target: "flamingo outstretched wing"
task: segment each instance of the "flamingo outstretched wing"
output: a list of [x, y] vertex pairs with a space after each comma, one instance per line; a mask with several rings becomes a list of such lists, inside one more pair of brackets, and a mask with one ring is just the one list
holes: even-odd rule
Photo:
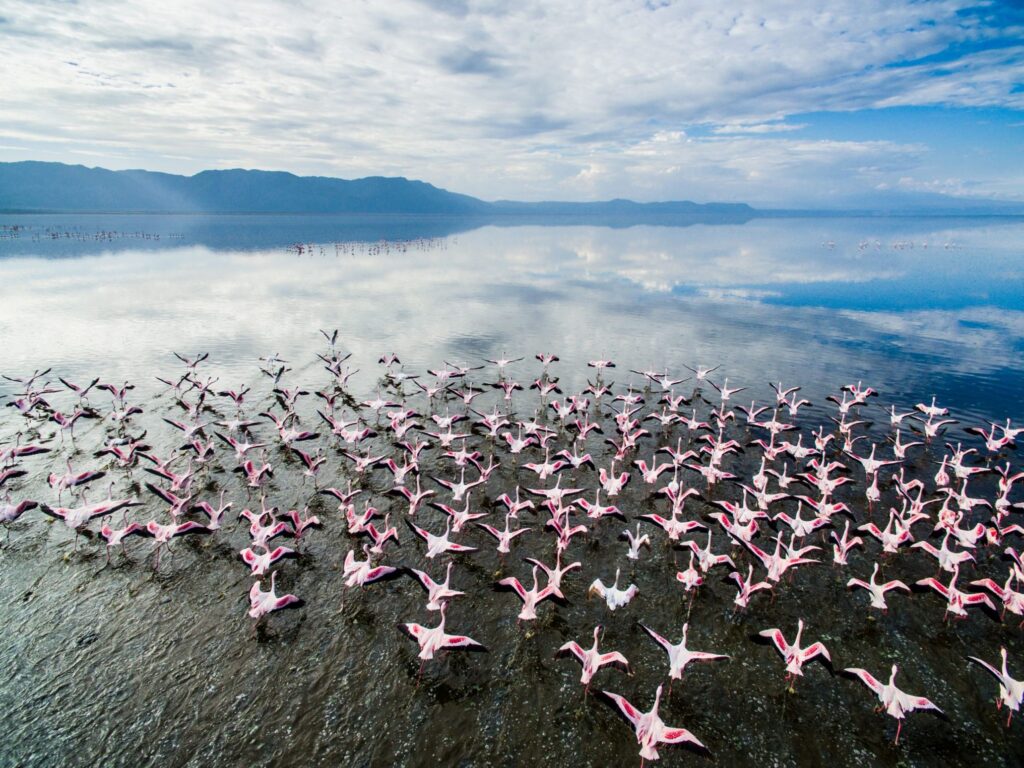
[[864, 684], [877, 694], [880, 695], [884, 687], [882, 683], [864, 669], [858, 668], [847, 668], [843, 671], [854, 675], [860, 679]]
[[622, 715], [636, 728], [642, 716], [642, 715], [631, 703], [622, 696], [603, 689], [602, 693], [612, 701], [617, 707]]
[[686, 729], [682, 728], [667, 728], [659, 735], [659, 741], [669, 744], [686, 743], [690, 743], [702, 748], [707, 748], [693, 734]]

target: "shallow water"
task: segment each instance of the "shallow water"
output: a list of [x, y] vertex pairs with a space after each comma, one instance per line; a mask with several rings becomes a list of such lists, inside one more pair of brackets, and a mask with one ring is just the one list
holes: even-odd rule
[[[690, 667], [660, 710], [665, 722], [689, 728], [711, 751], [701, 758], [676, 745], [661, 748], [662, 764], [1003, 765], [1022, 761], [1019, 721], [1008, 728], [993, 703], [997, 683], [964, 656], [995, 660], [1003, 644], [1019, 677], [1022, 644], [1017, 622], [980, 614], [945, 623], [938, 595], [891, 593], [889, 613], [869, 615], [865, 595], [844, 589], [852, 574], [866, 578], [881, 549], [874, 539], [837, 569], [827, 547], [771, 597], [759, 594], [746, 612], [734, 613], [727, 568], [713, 570], [691, 604], [673, 576], [689, 559], [646, 522], [655, 545], [634, 567], [625, 557], [621, 520], [603, 520], [567, 551], [584, 568], [565, 577], [566, 604], [542, 603], [538, 622], [517, 622], [518, 598], [493, 586], [501, 576], [530, 577], [523, 555], [553, 561], [554, 548], [541, 516], [521, 515], [520, 524], [533, 527], [503, 560], [479, 528], [460, 535], [480, 552], [457, 556], [452, 585], [469, 593], [450, 604], [447, 626], [484, 642], [490, 653], [442, 656], [419, 669], [415, 645], [395, 627], [402, 621], [436, 624], [418, 584], [406, 577], [343, 594], [340, 566], [354, 541], [330, 498], [316, 494], [293, 456], [277, 446], [268, 500], [285, 509], [309, 504], [325, 524], [302, 539], [300, 557], [278, 564], [278, 593], [295, 592], [306, 604], [269, 617], [254, 631], [246, 596], [252, 578], [236, 554], [249, 540], [241, 520], [212, 536], [176, 540], [155, 571], [149, 541], [136, 539], [107, 566], [101, 539], [81, 540], [34, 509], [15, 524], [0, 557], [1, 658], [10, 675], [0, 692], [4, 764], [335, 765], [629, 765], [639, 760], [631, 728], [595, 696], [583, 697], [577, 662], [554, 654], [570, 638], [587, 647], [595, 624], [606, 627], [600, 648], [625, 653], [634, 674], [604, 668], [593, 681], [647, 709], [668, 672], [664, 653], [637, 625], [641, 621], [676, 642], [688, 620], [690, 647], [731, 655], [728, 661]], [[1024, 416], [1024, 224], [1000, 220], [857, 219], [757, 220], [741, 225], [674, 227], [482, 227], [444, 221], [359, 222], [297, 217], [17, 217], [0, 218], [24, 228], [0, 241], [0, 372], [15, 376], [50, 366], [65, 378], [137, 382], [129, 400], [146, 409], [133, 425], [164, 456], [181, 440], [159, 417], [183, 414], [154, 378], [181, 372], [172, 352], [211, 354], [199, 370], [225, 386], [252, 385], [245, 410], [255, 413], [274, 401], [256, 358], [278, 352], [292, 367], [283, 383], [318, 389], [331, 379], [314, 354], [328, 349], [317, 328], [340, 329], [339, 347], [353, 355], [352, 395], [362, 401], [378, 392], [381, 353], [398, 352], [407, 373], [499, 356], [527, 356], [509, 372], [525, 385], [541, 373], [536, 351], [561, 355], [552, 368], [567, 394], [586, 386], [590, 358], [611, 357], [618, 391], [644, 383], [627, 369], [666, 368], [682, 379], [685, 364], [721, 365], [740, 404], [774, 397], [767, 381], [800, 384], [812, 403], [797, 420], [807, 438], [837, 410], [824, 396], [860, 379], [882, 392], [860, 411], [874, 440], [888, 433], [887, 406], [905, 410], [935, 394], [960, 422], [946, 436], [980, 445], [962, 426]], [[912, 713], [896, 747], [892, 719], [874, 712], [869, 690], [812, 662], [790, 695], [778, 655], [749, 636], [774, 625], [791, 638], [798, 618], [806, 620], [805, 639], [824, 641], [836, 667], [864, 666], [878, 676], [898, 662], [903, 688], [933, 698], [950, 719]], [[472, 443], [503, 464], [475, 499], [500, 528], [496, 496], [516, 486], [549, 487], [522, 473], [506, 450], [476, 436]], [[201, 482], [201, 497], [213, 501], [222, 487], [237, 510], [254, 504], [225, 449]], [[616, 566], [641, 589], [636, 601], [613, 613], [585, 592], [594, 578], [613, 579]], [[62, 463], [55, 453], [23, 459], [29, 478], [8, 483], [16, 496], [54, 502], [44, 476]], [[887, 485], [879, 509], [866, 509], [861, 470], [836, 495], [853, 506], [856, 523], [883, 519], [897, 496]], [[934, 563], [917, 550], [883, 558], [885, 576], [910, 582], [934, 574]], [[669, 506], [635, 475], [616, 503], [630, 519]], [[165, 518], [164, 505], [139, 486], [149, 475], [111, 470], [118, 492], [139, 493], [144, 504], [129, 519]], [[107, 463], [90, 456], [114, 426], [87, 421], [75, 430], [76, 467]], [[400, 524], [401, 547], [384, 560], [441, 575], [444, 561], [425, 561], [421, 544]], [[382, 513], [405, 516], [385, 469], [359, 481]], [[940, 439], [911, 453], [907, 473], [930, 479], [945, 448]], [[980, 550], [971, 577], [1004, 580], [1007, 566], [993, 547]], [[0, 439], [54, 430], [3, 409]], [[354, 473], [324, 436], [330, 457], [320, 483], [343, 486]], [[422, 461], [423, 486], [443, 490], [426, 477], [453, 473], [435, 448]], [[635, 458], [688, 433], [649, 430]], [[760, 458], [753, 450], [726, 460], [726, 469], [750, 477]], [[585, 443], [599, 467], [608, 465], [613, 449], [594, 434]], [[594, 489], [595, 471], [563, 471], [561, 484]], [[516, 394], [516, 414], [527, 419], [541, 403], [535, 392]], [[312, 395], [299, 401], [303, 427], [320, 427]], [[727, 433], [743, 441], [762, 435], [740, 419]], [[711, 504], [691, 499], [685, 517], [705, 521]], [[614, 436], [609, 399], [591, 414]], [[971, 481], [972, 494], [994, 498], [994, 480]], [[704, 492], [708, 499], [739, 498], [734, 484]], [[503, 401], [493, 390], [473, 403], [482, 412]], [[421, 524], [438, 531], [442, 513], [425, 508]], [[375, 453], [394, 450], [382, 435], [370, 444]], [[715, 530], [716, 551], [730, 551], [723, 533]], [[494, 377], [487, 369], [470, 374], [477, 385]], [[426, 397], [409, 394], [411, 407], [426, 410]], [[693, 406], [705, 418], [712, 407], [698, 397]], [[744, 572], [750, 554], [731, 550]]]

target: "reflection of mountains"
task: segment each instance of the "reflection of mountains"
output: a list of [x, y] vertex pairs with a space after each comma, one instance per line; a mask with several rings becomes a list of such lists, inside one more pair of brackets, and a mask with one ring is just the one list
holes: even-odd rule
[[685, 227], [700, 224], [741, 224], [754, 217], [723, 215], [593, 215], [577, 214], [543, 215], [525, 213], [501, 216], [382, 215], [185, 215], [137, 214], [3, 214], [0, 224], [20, 227], [16, 237], [0, 237], [0, 255], [76, 256], [129, 249], [151, 250], [197, 245], [216, 250], [254, 250], [288, 248], [300, 243], [330, 246], [334, 243], [410, 243], [437, 240], [488, 226], [597, 226], [621, 229], [639, 225]]

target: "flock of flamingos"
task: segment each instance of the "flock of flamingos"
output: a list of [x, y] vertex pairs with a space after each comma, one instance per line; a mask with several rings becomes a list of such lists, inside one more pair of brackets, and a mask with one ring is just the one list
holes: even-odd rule
[[[519, 622], [533, 622], [543, 604], [567, 601], [565, 575], [582, 567], [586, 540], [607, 533], [621, 538], [621, 565], [634, 566], [660, 539], [683, 555], [677, 574], [680, 600], [691, 600], [715, 568], [736, 582], [735, 611], [784, 590], [795, 572], [827, 562], [844, 568], [855, 555], [869, 578], [849, 577], [850, 599], [865, 611], [885, 611], [896, 593], [926, 592], [952, 619], [1024, 623], [1023, 528], [1016, 522], [1024, 508], [1014, 492], [1024, 478], [1007, 459], [1023, 429], [1006, 422], [960, 426], [935, 399], [912, 407], [880, 406], [874, 390], [855, 382], [829, 397], [829, 422], [812, 429], [800, 425], [801, 389], [776, 383], [768, 402], [749, 402], [713, 368], [694, 367], [678, 378], [666, 370], [634, 371], [630, 386], [612, 384], [614, 362], [594, 359], [585, 391], [562, 392], [556, 355], [490, 360], [478, 367], [450, 365], [410, 374], [393, 353], [379, 358], [380, 384], [373, 397], [360, 403], [352, 392], [350, 355], [340, 352], [337, 332], [322, 332], [327, 342], [317, 364], [327, 372], [319, 392], [291, 384], [290, 363], [274, 354], [259, 363], [273, 390], [258, 400], [247, 385], [232, 390], [205, 371], [207, 355], [183, 356], [173, 377], [160, 378], [169, 407], [160, 421], [133, 402], [133, 384], [67, 380], [47, 371], [9, 377], [7, 436], [0, 446], [0, 518], [12, 548], [34, 509], [66, 525], [77, 549], [83, 534], [113, 558], [131, 536], [153, 539], [152, 568], [180, 536], [210, 535], [244, 517], [251, 541], [238, 555], [252, 576], [248, 615], [262, 626], [274, 612], [302, 604], [299, 595], [277, 593], [277, 572], [321, 523], [307, 508], [282, 510], [267, 504], [265, 490], [281, 473], [302, 471], [301, 482], [334, 499], [350, 538], [343, 571], [346, 593], [384, 579], [411, 578], [427, 593], [422, 618], [400, 626], [418, 646], [422, 664], [449, 650], [486, 650], [479, 640], [446, 627], [446, 609], [461, 598], [459, 561], [486, 545], [503, 555], [529, 549], [530, 578], [507, 576], [496, 583], [519, 597]], [[634, 729], [642, 760], [656, 760], [663, 744], [704, 745], [688, 729], [666, 725], [659, 715], [660, 685], [647, 712], [613, 691], [599, 691]], [[942, 711], [930, 698], [897, 687], [898, 665], [888, 670], [845, 668], [895, 721], [897, 742], [906, 715], [918, 710]], [[795, 627], [765, 628], [757, 633], [777, 649], [789, 681], [814, 659], [831, 665], [831, 652], [801, 619]], [[588, 690], [595, 675], [614, 681], [605, 666], [630, 667], [624, 654], [601, 648], [601, 626], [560, 648], [581, 665], [580, 683]], [[979, 682], [979, 692], [1007, 709], [1006, 727], [1024, 699], [1024, 682], [1011, 676], [1005, 647], [1000, 659], [968, 658], [995, 679], [990, 691]], [[728, 657], [687, 648], [687, 624], [673, 640], [642, 624], [643, 630], [667, 653], [669, 680], [680, 680], [688, 664]], [[608, 613], [625, 610], [639, 589], [617, 569], [592, 581], [587, 594], [605, 601]], [[933, 558], [937, 574], [911, 585], [881, 575], [895, 558]], [[206, 492], [218, 470], [238, 472], [245, 505]], [[641, 485], [657, 512], [640, 514], [616, 507], [616, 498], [629, 483]], [[913, 455], [944, 443], [941, 461], [924, 471], [907, 471]], [[413, 540], [420, 569], [400, 565], [394, 555], [399, 538]], [[141, 425], [144, 419], [178, 447], [157, 454]], [[996, 554], [997, 578], [976, 578], [981, 553]], [[867, 420], [889, 424], [884, 439], [872, 443]], [[493, 489], [499, 467], [514, 478], [499, 496]], [[516, 381], [510, 372], [529, 366], [531, 380]], [[87, 489], [105, 483], [110, 487], [100, 501]], [[958, 429], [970, 444], [948, 440], [949, 429]], [[82, 419], [93, 424], [85, 436], [74, 431]], [[371, 478], [390, 495], [371, 493]]]

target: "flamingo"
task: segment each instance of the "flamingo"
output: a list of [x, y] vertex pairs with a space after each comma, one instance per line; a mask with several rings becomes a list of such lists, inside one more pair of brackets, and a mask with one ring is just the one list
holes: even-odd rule
[[[121, 544], [127, 558], [127, 553], [124, 547], [124, 540], [128, 537], [133, 535], [144, 536], [149, 534], [144, 526], [137, 522], [133, 522], [119, 529], [112, 529], [109, 524], [104, 524], [101, 528], [100, 534], [106, 543], [106, 548], [107, 564], [110, 560], [110, 549], [116, 545]], [[0, 515], [0, 520], [2, 520], [2, 515]]]
[[871, 607], [887, 611], [887, 605], [884, 597], [886, 592], [896, 589], [901, 589], [907, 592], [912, 591], [903, 581], [893, 580], [879, 585], [876, 580], [879, 570], [879, 565], [876, 561], [869, 583], [856, 578], [851, 578], [847, 583], [847, 588], [859, 587], [869, 591], [871, 598]]
[[898, 671], [898, 666], [894, 663], [891, 668], [891, 675], [888, 684], [882, 683], [865, 670], [860, 668], [847, 668], [843, 671], [855, 676], [878, 696], [882, 708], [891, 716], [897, 719], [898, 725], [894, 743], [898, 743], [903, 720], [906, 714], [917, 709], [933, 710], [941, 714], [941, 710], [927, 698], [911, 695], [906, 693], [895, 686], [894, 681]]
[[446, 505], [436, 502], [430, 502], [429, 505], [435, 508], [449, 516], [449, 519], [452, 524], [451, 528], [452, 532], [457, 533], [461, 532], [465, 524], [472, 521], [486, 516], [487, 513], [474, 513], [470, 512], [470, 495], [466, 494], [465, 503], [463, 510], [458, 510]]
[[1012, 571], [1003, 586], [999, 586], [993, 579], [987, 578], [970, 582], [972, 586], [977, 586], [986, 589], [996, 596], [1003, 604], [1003, 611], [1009, 610], [1012, 614], [1024, 615], [1024, 592], [1014, 590], [1011, 585], [1016, 576]]
[[96, 503], [86, 503], [74, 508], [62, 507], [51, 507], [45, 504], [39, 504], [39, 509], [45, 514], [62, 520], [66, 526], [76, 532], [76, 541], [78, 531], [94, 518], [107, 516], [119, 510], [132, 506], [139, 506], [141, 502], [131, 499], [110, 499]]
[[956, 552], [949, 549], [947, 545], [951, 532], [947, 530], [939, 549], [926, 541], [915, 542], [911, 547], [922, 549], [930, 555], [935, 557], [941, 570], [952, 573], [960, 565], [969, 560], [974, 562], [975, 558], [967, 551]]
[[595, 593], [604, 599], [609, 609], [613, 611], [628, 604], [638, 593], [638, 589], [636, 585], [632, 584], [625, 589], [618, 589], [618, 583], [620, 576], [620, 569], [616, 569], [616, 573], [615, 580], [611, 586], [606, 586], [599, 577], [591, 584], [588, 592], [588, 596]]
[[604, 665], [619, 665], [629, 672], [629, 663], [625, 656], [619, 652], [600, 653], [598, 649], [599, 638], [602, 628], [599, 624], [593, 631], [594, 644], [590, 649], [584, 650], [576, 641], [570, 641], [562, 645], [556, 655], [570, 653], [578, 659], [582, 666], [582, 671], [580, 681], [585, 687], [585, 691], [589, 689], [589, 685], [592, 678]]
[[460, 481], [457, 483], [434, 477], [432, 478], [438, 483], [451, 491], [452, 502], [461, 502], [466, 492], [479, 485], [483, 484], [484, 480], [482, 479], [469, 483], [465, 483], [465, 466], [461, 471]]
[[772, 584], [766, 581], [754, 582], [752, 576], [753, 570], [753, 566], [749, 564], [746, 579], [739, 572], [733, 571], [728, 575], [738, 584], [738, 592], [734, 600], [735, 605], [741, 608], [745, 608], [749, 605], [749, 601], [753, 594], [760, 590], [772, 590]]
[[255, 581], [249, 591], [250, 607], [249, 616], [255, 619], [259, 619], [268, 613], [293, 606], [301, 605], [302, 600], [293, 594], [288, 594], [278, 597], [275, 592], [276, 570], [271, 575], [270, 589], [266, 592], [261, 591], [262, 581]]
[[372, 566], [368, 546], [364, 545], [363, 550], [368, 559], [361, 561], [357, 560], [353, 550], [348, 550], [344, 563], [343, 576], [346, 580], [346, 586], [350, 588], [357, 585], [361, 587], [387, 577], [397, 572], [397, 568], [389, 566]]
[[618, 709], [635, 730], [637, 741], [641, 745], [640, 754], [642, 759], [641, 768], [644, 760], [659, 760], [659, 754], [657, 748], [658, 744], [668, 744], [689, 743], [703, 749], [707, 749], [693, 734], [684, 728], [674, 728], [666, 726], [657, 713], [662, 692], [662, 686], [658, 685], [653, 707], [649, 712], [643, 713], [636, 709], [625, 697], [606, 690], [601, 691]]
[[932, 588], [947, 600], [946, 613], [952, 613], [957, 616], [964, 617], [968, 615], [966, 610], [967, 606], [982, 604], [995, 612], [995, 608], [987, 595], [980, 593], [965, 593], [958, 589], [956, 584], [959, 574], [959, 565], [953, 567], [952, 575], [948, 584], [944, 585], [933, 577], [918, 580], [916, 584]]
[[449, 540], [451, 518], [447, 518], [445, 532], [441, 535], [436, 535], [406, 520], [407, 525], [427, 543], [426, 557], [431, 560], [438, 555], [447, 552], [461, 553], [477, 551], [477, 548], [455, 543]]
[[1001, 671], [978, 657], [968, 655], [968, 658], [981, 666], [993, 675], [999, 682], [999, 697], [997, 701], [997, 709], [1001, 709], [1004, 704], [1008, 707], [1008, 714], [1006, 726], [1009, 727], [1013, 713], [1019, 710], [1024, 699], [1024, 681], [1014, 679], [1008, 674], [1007, 665], [1007, 651], [1005, 647], [1001, 647], [1000, 651], [1002, 662]]
[[699, 569], [694, 564], [696, 553], [691, 550], [689, 564], [686, 570], [676, 572], [676, 578], [683, 586], [685, 591], [689, 592], [695, 590], [702, 585], [704, 580]]
[[625, 520], [625, 516], [617, 506], [613, 505], [602, 505], [600, 501], [601, 488], [599, 487], [596, 491], [595, 501], [592, 503], [584, 499], [578, 499], [573, 502], [579, 506], [587, 515], [590, 519], [599, 519], [606, 516], [617, 516]]
[[833, 546], [833, 559], [836, 564], [842, 565], [846, 565], [848, 556], [850, 552], [854, 547], [859, 546], [863, 547], [864, 541], [860, 536], [849, 537], [849, 531], [850, 523], [847, 519], [842, 536], [834, 531], [830, 534], [836, 543]]
[[8, 494], [3, 503], [0, 503], [0, 522], [7, 530], [9, 536], [9, 524], [19, 519], [24, 513], [33, 509], [39, 506], [38, 502], [31, 500], [25, 499], [17, 503], [12, 503]]
[[628, 559], [639, 560], [640, 547], [645, 546], [650, 550], [651, 548], [651, 543], [649, 535], [645, 534], [641, 534], [640, 524], [638, 522], [635, 534], [627, 528], [620, 534], [619, 538], [629, 540], [629, 548], [627, 554]]
[[697, 557], [700, 568], [703, 573], [707, 573], [711, 568], [722, 565], [728, 565], [735, 569], [735, 564], [729, 555], [716, 555], [711, 551], [712, 537], [712, 532], [709, 530], [707, 544], [702, 549], [695, 541], [689, 540], [680, 542], [680, 546], [690, 549]]
[[774, 644], [786, 663], [787, 681], [793, 680], [797, 676], [802, 676], [802, 665], [819, 655], [831, 663], [830, 656], [825, 646], [820, 642], [816, 642], [805, 648], [800, 648], [800, 641], [804, 624], [803, 620], [799, 619], [796, 637], [792, 643], [788, 642], [780, 629], [774, 628], [760, 631], [758, 634], [762, 637], [768, 638]]
[[404, 623], [399, 625], [400, 629], [405, 632], [418, 643], [420, 650], [418, 656], [422, 662], [433, 659], [435, 653], [444, 650], [470, 650], [487, 651], [486, 647], [466, 635], [453, 635], [445, 633], [446, 611], [446, 604], [442, 604], [440, 608], [440, 623], [435, 627], [425, 627], [416, 623]]
[[272, 564], [283, 557], [294, 554], [294, 550], [283, 546], [279, 546], [271, 550], [265, 547], [263, 553], [257, 553], [251, 547], [240, 551], [240, 556], [245, 563], [250, 566], [251, 571], [251, 575], [259, 577], [264, 575], [269, 569]]
[[505, 515], [505, 526], [502, 531], [490, 525], [483, 523], [476, 524], [496, 539], [498, 543], [497, 550], [500, 554], [509, 554], [513, 539], [518, 536], [529, 532], [533, 529], [529, 527], [522, 527], [513, 531], [509, 529], [509, 521], [512, 516], [510, 512]]
[[543, 589], [539, 589], [538, 576], [538, 567], [534, 566], [532, 570], [533, 576], [533, 586], [530, 590], [526, 590], [516, 577], [508, 577], [497, 581], [498, 585], [511, 587], [523, 602], [523, 606], [518, 616], [518, 620], [533, 620], [537, 618], [536, 609], [539, 603], [554, 596], [556, 590], [549, 584]]
[[496, 499], [497, 502], [506, 506], [511, 517], [517, 518], [520, 511], [531, 510], [535, 510], [535, 503], [531, 500], [520, 500], [520, 489], [518, 485], [516, 487], [514, 500], [506, 492]]
[[533, 558], [524, 558], [525, 561], [540, 568], [545, 574], [548, 581], [548, 586], [552, 587], [554, 596], [559, 599], [565, 599], [561, 591], [561, 581], [565, 574], [573, 570], [582, 568], [581, 562], [573, 562], [563, 567], [562, 568], [560, 559], [562, 550], [556, 548], [556, 563], [554, 567], [550, 567], [541, 561]]
[[665, 650], [668, 655], [670, 667], [669, 676], [671, 680], [681, 679], [688, 664], [694, 661], [711, 661], [731, 658], [727, 655], [705, 652], [691, 651], [686, 647], [687, 643], [688, 623], [684, 623], [682, 633], [682, 639], [678, 644], [674, 644], [644, 624], [640, 624], [641, 628], [645, 631]]
[[428, 610], [435, 611], [441, 610], [443, 602], [455, 597], [466, 595], [462, 592], [449, 588], [451, 572], [454, 563], [450, 560], [447, 566], [445, 581], [436, 583], [426, 572], [411, 568], [409, 569], [428, 592], [428, 601], [426, 606]]
[[61, 475], [51, 472], [47, 478], [50, 487], [57, 491], [57, 500], [65, 490], [82, 485], [102, 477], [107, 473], [101, 470], [86, 470], [83, 472], [76, 472], [71, 465], [71, 459], [67, 459], [68, 471]]

